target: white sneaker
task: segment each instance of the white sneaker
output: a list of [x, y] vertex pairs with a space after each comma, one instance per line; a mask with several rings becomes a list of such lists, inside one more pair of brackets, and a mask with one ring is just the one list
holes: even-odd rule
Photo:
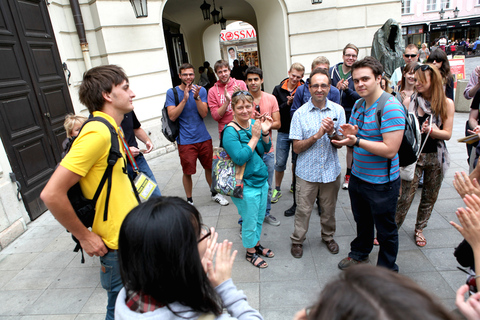
[[222, 206], [227, 206], [229, 204], [228, 200], [227, 200], [220, 194], [218, 193], [214, 196], [212, 196], [212, 200], [218, 203]]
[[274, 226], [278, 226], [280, 225], [280, 221], [275, 218], [274, 216], [270, 215], [266, 216], [265, 215], [264, 222], [265, 222], [269, 224]]
[[191, 201], [187, 200], [187, 203], [193, 206], [194, 206], [194, 204], [193, 200]]

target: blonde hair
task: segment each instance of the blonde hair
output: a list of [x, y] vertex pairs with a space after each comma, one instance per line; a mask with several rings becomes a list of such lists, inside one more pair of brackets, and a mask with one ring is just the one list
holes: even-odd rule
[[443, 79], [441, 74], [439, 70], [432, 64], [429, 63], [422, 66], [428, 65], [429, 67], [426, 71], [422, 71], [420, 67], [416, 70], [415, 75], [419, 82], [423, 84], [426, 83], [426, 77], [425, 73], [429, 71], [430, 77], [430, 86], [429, 91], [430, 95], [429, 99], [424, 98], [430, 101], [432, 111], [434, 115], [439, 115], [444, 123], [447, 118], [447, 102], [443, 87]]
[[327, 64], [330, 68], [330, 63], [328, 59], [326, 57], [322, 56], [319, 56], [313, 60], [311, 67], [312, 71], [320, 64]]
[[295, 70], [301, 72], [305, 72], [305, 67], [300, 63], [296, 62], [292, 64], [290, 69], [289, 71]]
[[77, 122], [81, 124], [83, 124], [86, 120], [87, 122], [87, 117], [80, 115], [68, 114], [65, 116], [64, 127], [66, 131], [67, 138], [71, 138], [72, 136], [72, 132], [74, 127]]
[[240, 100], [244, 102], [248, 102], [252, 104], [253, 106], [254, 102], [253, 96], [250, 95], [252, 94], [247, 94], [243, 92], [236, 94], [239, 91], [236, 91], [232, 93], [231, 105], [233, 110], [234, 110], [236, 105]]

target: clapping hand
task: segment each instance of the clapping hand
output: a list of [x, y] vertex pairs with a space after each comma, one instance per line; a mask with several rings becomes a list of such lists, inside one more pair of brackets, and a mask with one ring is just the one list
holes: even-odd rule
[[219, 243], [216, 250], [215, 265], [215, 269], [213, 266], [213, 262], [208, 260], [207, 265], [207, 276], [212, 284], [213, 287], [216, 287], [225, 281], [231, 278], [231, 274], [234, 261], [237, 254], [237, 250], [231, 252], [232, 246], [232, 242], [228, 242], [228, 240], [224, 240], [223, 243]]
[[456, 190], [458, 192], [462, 199], [468, 194], [470, 195], [475, 194], [480, 197], [480, 186], [477, 180], [477, 179], [470, 180], [469, 176], [464, 172], [458, 173], [460, 172], [456, 172], [454, 176], [454, 180], [453, 183]]
[[452, 221], [449, 222], [453, 226], [462, 234], [465, 239], [471, 246], [474, 252], [480, 248], [480, 198], [476, 195], [465, 195], [464, 201], [467, 207], [465, 208], [457, 208], [456, 214], [458, 218], [461, 225], [459, 225]]
[[353, 146], [356, 141], [356, 135], [358, 132], [358, 125], [344, 124], [342, 126], [341, 124], [339, 131], [345, 138], [341, 140], [333, 140], [331, 141], [334, 145], [339, 146], [345, 146], [345, 145], [349, 146]]
[[257, 121], [261, 122], [261, 125], [262, 133], [268, 134], [273, 124], [273, 120], [272, 117], [269, 116], [268, 113], [266, 113], [260, 117]]
[[206, 273], [208, 273], [208, 263], [213, 261], [213, 259], [218, 243], [217, 245], [218, 234], [212, 226], [211, 228], [211, 236], [207, 241], [207, 248], [201, 260], [202, 265], [205, 272]]
[[465, 302], [464, 295], [469, 291], [468, 285], [464, 284], [457, 290], [456, 297], [456, 301], [455, 303], [461, 313], [465, 316], [467, 320], [476, 320], [480, 319], [480, 292], [478, 292], [469, 297]]

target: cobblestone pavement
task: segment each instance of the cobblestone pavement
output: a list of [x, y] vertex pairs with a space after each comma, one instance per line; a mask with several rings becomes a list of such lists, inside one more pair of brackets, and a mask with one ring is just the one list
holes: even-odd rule
[[[293, 230], [294, 217], [284, 217], [283, 212], [291, 206], [293, 199], [289, 189], [291, 178], [290, 163], [285, 173], [282, 188], [283, 197], [272, 208], [271, 213], [282, 222], [278, 228], [265, 223], [262, 233], [262, 244], [275, 251], [275, 258], [269, 260], [269, 267], [264, 270], [259, 270], [246, 261], [238, 232], [238, 213], [232, 202], [226, 208], [212, 202], [202, 167], [198, 164], [196, 173], [193, 177], [194, 188], [193, 199], [207, 225], [216, 227], [221, 239], [229, 238], [239, 252], [233, 270], [233, 279], [236, 285], [245, 292], [251, 305], [259, 310], [267, 320], [291, 319], [296, 311], [312, 303], [325, 285], [341, 272], [337, 267], [338, 262], [349, 253], [349, 244], [355, 236], [355, 223], [351, 212], [348, 192], [340, 189], [336, 209], [337, 229], [335, 237], [340, 246], [340, 254], [332, 255], [321, 241], [319, 218], [317, 214], [313, 214], [304, 247], [303, 259], [294, 259], [290, 254], [290, 235]], [[100, 284], [99, 273], [99, 259], [86, 257], [86, 263], [81, 265], [79, 254], [72, 252], [74, 245], [69, 235], [47, 211], [39, 218], [28, 225], [28, 230], [0, 253], [0, 319], [45, 320], [104, 319], [106, 302], [106, 295]], [[454, 210], [463, 204], [453, 187], [453, 176], [456, 171], [467, 170], [465, 146], [456, 140], [464, 135], [464, 126], [469, 114], [455, 113], [453, 138], [447, 143], [451, 156], [451, 166], [445, 178], [429, 224], [424, 233], [428, 243], [424, 248], [417, 247], [413, 241], [415, 217], [421, 191], [418, 192], [400, 232], [400, 249], [397, 262], [401, 273], [411, 278], [427, 290], [435, 295], [450, 309], [454, 308], [455, 291], [465, 280], [465, 275], [456, 269], [457, 263], [453, 256], [453, 250], [463, 237], [449, 224], [450, 220], [457, 221]], [[182, 172], [177, 152], [175, 151], [148, 161], [159, 183], [163, 195], [184, 197], [182, 182]], [[206, 123], [212, 136], [214, 145], [218, 145], [217, 125], [209, 115]], [[339, 150], [343, 173], [345, 169], [345, 148]], [[468, 58], [467, 70], [474, 69], [468, 65], [480, 62], [480, 58]], [[377, 259], [378, 246], [369, 257], [374, 263]]]

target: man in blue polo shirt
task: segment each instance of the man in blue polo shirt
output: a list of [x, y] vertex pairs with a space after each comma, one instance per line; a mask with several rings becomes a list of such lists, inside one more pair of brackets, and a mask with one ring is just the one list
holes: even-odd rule
[[376, 109], [378, 101], [383, 92], [380, 86], [383, 67], [374, 57], [367, 57], [362, 60], [355, 62], [352, 67], [352, 76], [356, 91], [365, 100], [360, 106], [358, 100], [353, 110], [349, 123], [342, 126], [342, 130], [345, 140], [331, 140], [334, 144], [341, 146], [345, 145], [354, 146], [354, 158], [348, 191], [350, 196], [352, 210], [357, 227], [357, 236], [351, 243], [351, 250], [348, 257], [339, 262], [338, 267], [343, 270], [353, 265], [361, 263], [367, 263], [370, 252], [373, 248], [374, 232], [374, 226], [377, 230], [377, 237], [380, 247], [377, 264], [378, 265], [398, 272], [398, 267], [395, 262], [398, 252], [398, 232], [395, 220], [396, 205], [400, 187], [398, 150], [402, 141], [405, 124], [405, 115], [403, 106], [393, 97], [389, 98], [385, 105], [381, 121], [381, 125], [378, 129], [376, 118]]

